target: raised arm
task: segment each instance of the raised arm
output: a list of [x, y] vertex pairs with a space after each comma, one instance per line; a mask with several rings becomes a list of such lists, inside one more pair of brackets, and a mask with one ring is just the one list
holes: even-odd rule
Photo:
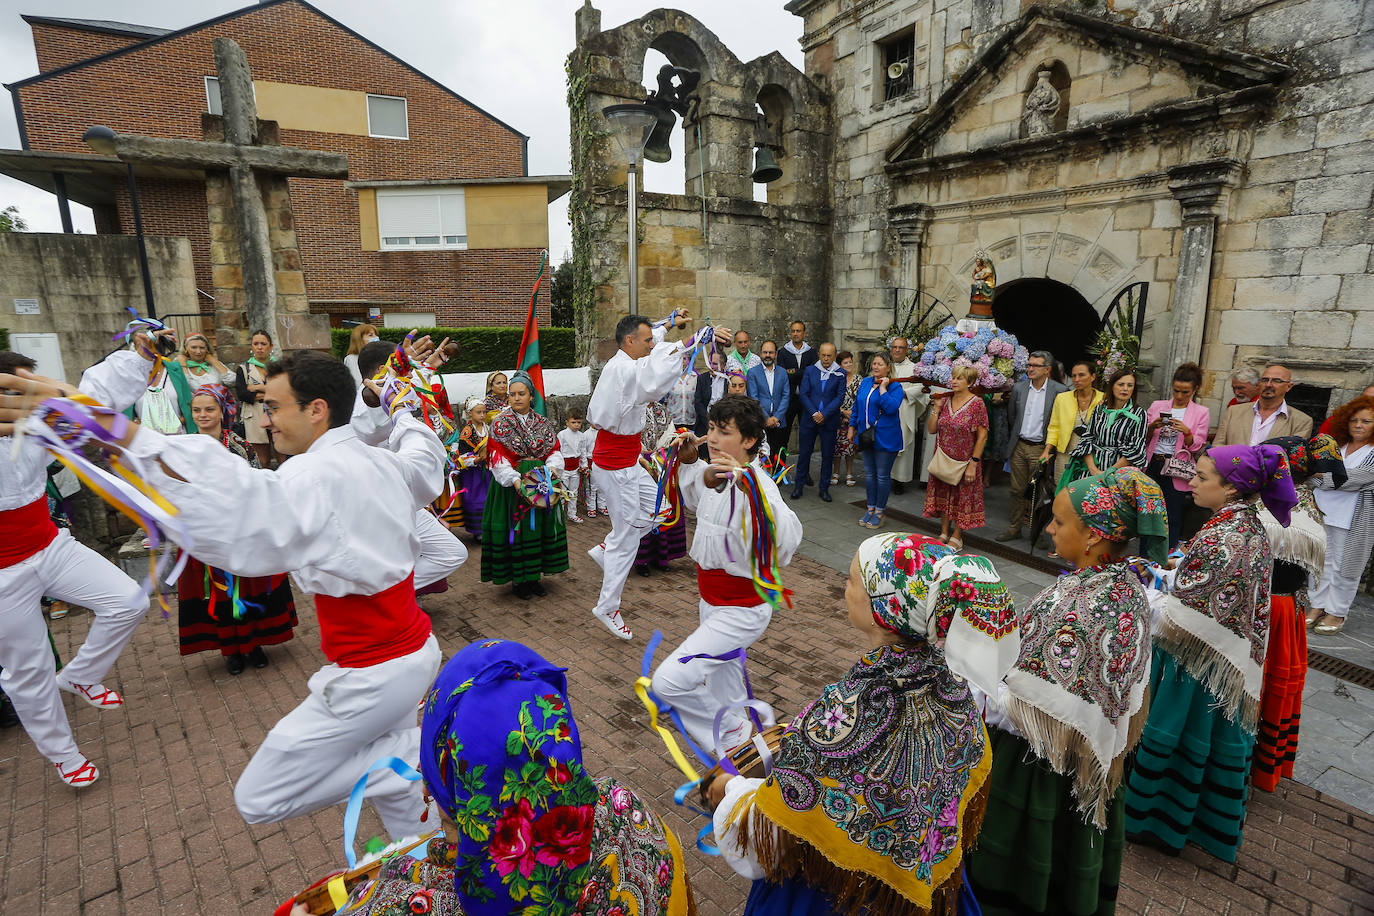
[[83, 373], [79, 387], [82, 393], [111, 408], [122, 411], [134, 404], [146, 391], [149, 375], [153, 367], [153, 361], [132, 350], [122, 350], [114, 353], [101, 362], [89, 368]]

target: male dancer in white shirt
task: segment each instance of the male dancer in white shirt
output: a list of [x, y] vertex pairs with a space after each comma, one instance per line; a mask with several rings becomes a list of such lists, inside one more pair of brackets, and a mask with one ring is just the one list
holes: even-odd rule
[[[641, 539], [652, 520], [658, 485], [639, 463], [646, 405], [665, 397], [685, 370], [683, 357], [689, 342], [664, 342], [668, 326], [685, 327], [690, 318], [684, 308], [656, 327], [643, 316], [629, 315], [618, 322], [615, 335], [619, 350], [604, 366], [588, 405], [587, 420], [598, 429], [592, 456], [592, 485], [604, 496], [612, 527], [604, 542], [588, 552], [603, 569], [603, 582], [593, 614], [615, 635], [628, 641], [633, 635], [620, 614], [621, 594]], [[716, 327], [714, 336], [719, 346], [729, 345], [730, 330]]]
[[[706, 440], [710, 461], [698, 461], [698, 448], [689, 437], [680, 447], [678, 478], [684, 505], [696, 514], [696, 526], [690, 553], [696, 565], [700, 596], [700, 626], [661, 662], [652, 679], [652, 691], [677, 711], [689, 735], [699, 747], [713, 749], [714, 720], [719, 710], [747, 700], [741, 660], [705, 657], [682, 661], [687, 656], [719, 656], [750, 646], [762, 636], [771, 619], [772, 610], [755, 589], [751, 565], [752, 545], [744, 533], [751, 528], [738, 514], [749, 512], [748, 503], [730, 488], [740, 483], [735, 470], [752, 464], [761, 490], [773, 511], [776, 562], [787, 566], [801, 542], [804, 528], [793, 510], [785, 504], [775, 483], [756, 461], [764, 434], [764, 414], [756, 400], [729, 394], [710, 408]], [[719, 749], [729, 751], [749, 740], [751, 723], [746, 710], [734, 708], [722, 717]]]
[[[55, 765], [59, 778], [75, 788], [91, 784], [100, 772], [78, 749], [58, 690], [63, 690], [102, 710], [122, 707], [123, 697], [101, 683], [146, 613], [150, 603], [142, 588], [113, 564], [51, 522], [45, 493], [46, 467], [54, 459], [33, 440], [23, 440], [16, 455], [7, 431], [0, 441], [0, 666], [4, 666], [0, 682], [39, 752]], [[155, 358], [148, 334], [135, 335], [134, 349], [117, 352], [82, 374], [79, 392], [118, 410], [127, 409], [144, 393]], [[90, 609], [95, 617], [81, 649], [57, 675], [40, 602], [45, 595]], [[7, 387], [23, 392], [28, 388], [35, 362], [17, 353], [0, 352], [0, 372], [27, 374]], [[57, 391], [72, 394], [72, 387], [58, 384]], [[170, 330], [156, 336], [174, 338]]]
[[[290, 570], [298, 588], [314, 595], [326, 665], [309, 679], [309, 696], [272, 728], [235, 786], [235, 804], [248, 823], [274, 822], [343, 802], [370, 766], [383, 758], [417, 759], [420, 742], [415, 710], [438, 670], [441, 652], [414, 594], [415, 510], [433, 500], [442, 488], [444, 449], [434, 433], [408, 413], [396, 416], [396, 451], [365, 446], [348, 425], [356, 391], [348, 368], [330, 356], [297, 350], [268, 365], [263, 421], [279, 454], [294, 456], [277, 470], [252, 469], [209, 436], [164, 436], [109, 418], [101, 419], [131, 454], [145, 462], [146, 481], [177, 507], [179, 520], [189, 531], [197, 558], [238, 575], [261, 576]], [[394, 839], [419, 833], [424, 804], [420, 785], [387, 770], [370, 777], [366, 790]], [[22, 396], [0, 397], [0, 436], [28, 410]], [[29, 380], [0, 374], [0, 389], [23, 389]], [[57, 396], [55, 388], [38, 385], [40, 396]], [[376, 400], [376, 385], [371, 383], [369, 404]]]

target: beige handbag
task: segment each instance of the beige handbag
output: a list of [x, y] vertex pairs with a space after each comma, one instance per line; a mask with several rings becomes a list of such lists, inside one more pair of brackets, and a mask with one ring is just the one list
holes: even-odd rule
[[937, 445], [928, 467], [929, 473], [934, 477], [952, 486], [957, 486], [963, 481], [969, 462], [969, 460], [959, 461], [952, 458]]

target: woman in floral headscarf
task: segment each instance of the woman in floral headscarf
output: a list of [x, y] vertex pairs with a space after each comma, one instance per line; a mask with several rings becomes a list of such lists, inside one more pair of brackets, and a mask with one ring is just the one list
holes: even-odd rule
[[1307, 663], [1307, 630], [1304, 619], [1309, 605], [1307, 588], [1321, 576], [1327, 543], [1322, 516], [1310, 487], [1302, 484], [1314, 474], [1331, 473], [1342, 483], [1347, 473], [1334, 438], [1321, 434], [1311, 440], [1296, 436], [1272, 439], [1263, 444], [1280, 447], [1285, 453], [1299, 499], [1286, 528], [1264, 507], [1258, 513], [1267, 534], [1274, 560], [1271, 581], [1269, 636], [1264, 665], [1257, 738], [1251, 769], [1251, 784], [1265, 791], [1274, 791], [1281, 776], [1292, 778]]
[[1245, 783], [1255, 739], [1269, 618], [1270, 543], [1257, 509], [1260, 501], [1284, 528], [1298, 500], [1283, 449], [1270, 445], [1231, 445], [1213, 448], [1198, 461], [1198, 471], [1192, 482], [1195, 502], [1215, 512], [1184, 550], [1157, 622], [1151, 677], [1152, 706], [1132, 772], [1127, 781], [1127, 832], [1135, 839], [1178, 853], [1189, 841], [1226, 862], [1234, 862], [1241, 842], [1247, 795]]
[[1021, 646], [1016, 665], [1003, 682], [977, 696], [989, 728], [994, 759], [988, 808], [979, 848], [969, 862], [969, 878], [985, 914], [1038, 913], [1080, 916], [1114, 913], [1124, 842], [1121, 783], [1124, 767], [1146, 718], [1150, 641], [1149, 605], [1137, 564], [1127, 558], [1128, 543], [1138, 537], [1144, 555], [1161, 562], [1167, 549], [1167, 522], [1161, 489], [1137, 468], [1122, 468], [1069, 483], [1055, 498], [1048, 534], [1074, 569], [1035, 597], [1020, 616]]
[[547, 492], [564, 468], [555, 425], [532, 409], [533, 381], [524, 371], [515, 373], [507, 385], [507, 405], [493, 420], [488, 438], [488, 464], [495, 483], [488, 491], [482, 525], [482, 581], [514, 584], [514, 594], [523, 600], [548, 594], [539, 578], [569, 569], [564, 507], [538, 494], [537, 478]]
[[931, 537], [889, 533], [864, 540], [851, 565], [845, 600], [851, 622], [868, 637], [869, 649], [849, 672], [804, 709], [784, 734], [767, 780], [737, 776], [713, 787], [722, 798], [714, 813], [716, 834], [722, 853], [737, 872], [754, 880], [745, 916], [773, 914], [904, 916], [977, 911], [963, 881], [961, 864], [978, 837], [993, 762], [969, 684], [994, 685], [1013, 664], [1019, 643], [1010, 594], [987, 559], [961, 556]]
[[[262, 647], [290, 641], [297, 618], [289, 579], [283, 575], [254, 578], [232, 577], [191, 557], [178, 581], [178, 625], [181, 656], [218, 649], [231, 676], [241, 674], [249, 661], [257, 668], [265, 668], [270, 662]], [[259, 466], [254, 449], [231, 429], [238, 403], [230, 390], [217, 383], [196, 388], [191, 399], [191, 416], [199, 433], [217, 438], [227, 449], [255, 467]]]

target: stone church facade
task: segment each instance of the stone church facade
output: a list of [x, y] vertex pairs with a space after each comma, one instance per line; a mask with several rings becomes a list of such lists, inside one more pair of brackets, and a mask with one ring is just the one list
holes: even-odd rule
[[[592, 90], [572, 102], [574, 126], [610, 102], [635, 98], [645, 47], [659, 48], [675, 65], [700, 68], [710, 241], [704, 243], [690, 155], [686, 199], [668, 206], [646, 194], [641, 244], [654, 236], [653, 258], [674, 260], [672, 298], [687, 301], [710, 289], [713, 319], [776, 335], [793, 316], [808, 318], [844, 348], [874, 350], [894, 326], [966, 314], [975, 258], [988, 257], [996, 272], [995, 316], [1027, 343], [1070, 357], [1081, 354], [1113, 303], [1144, 305], [1142, 360], [1157, 391], [1177, 364], [1195, 359], [1206, 371], [1203, 399], [1214, 408], [1230, 397], [1226, 382], [1233, 368], [1282, 358], [1316, 410], [1324, 411], [1374, 381], [1374, 215], [1374, 6], [1356, 0], [1141, 0], [1128, 10], [1123, 0], [1044, 5], [998, 0], [791, 0], [786, 7], [803, 20], [804, 73], [774, 55], [741, 64], [693, 17], [661, 10], [603, 34], [584, 6], [570, 72]], [[574, 151], [575, 182], [582, 178], [588, 213], [610, 226], [620, 207], [620, 226], [584, 264], [599, 287], [594, 337], [623, 309], [624, 198], [606, 154], [594, 142]], [[775, 144], [785, 175], [762, 204], [749, 199], [748, 154], [757, 143]], [[655, 284], [641, 260], [641, 307], [652, 312]], [[680, 222], [670, 239], [654, 226], [670, 217]]]

